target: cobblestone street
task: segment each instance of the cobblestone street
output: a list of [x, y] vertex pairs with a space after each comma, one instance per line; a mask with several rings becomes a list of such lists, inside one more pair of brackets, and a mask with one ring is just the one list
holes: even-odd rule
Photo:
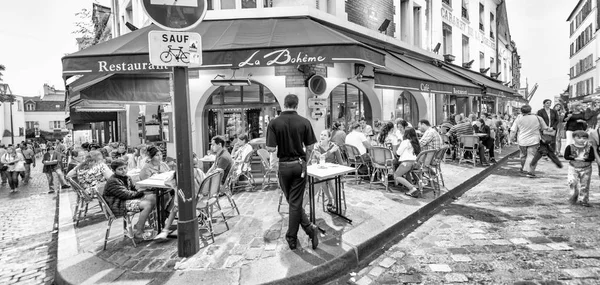
[[42, 167], [38, 157], [38, 166], [32, 170], [32, 178], [29, 184], [25, 186], [20, 183], [18, 193], [11, 193], [8, 184], [0, 187], [0, 229], [0, 284], [52, 284], [54, 277], [56, 265], [56, 255], [58, 234], [55, 226], [56, 208], [56, 196], [47, 194], [47, 181], [45, 176], [41, 171]]
[[600, 200], [598, 173], [594, 165], [590, 201], [592, 208], [569, 204], [567, 200], [569, 196], [566, 177], [567, 168], [557, 169], [551, 162], [542, 160], [538, 170], [538, 178], [532, 179], [519, 176], [519, 160], [513, 157], [504, 165], [453, 203], [446, 206], [414, 231], [357, 273], [346, 276], [329, 284], [398, 284], [407, 283], [442, 284], [600, 284], [600, 232], [598, 228]]

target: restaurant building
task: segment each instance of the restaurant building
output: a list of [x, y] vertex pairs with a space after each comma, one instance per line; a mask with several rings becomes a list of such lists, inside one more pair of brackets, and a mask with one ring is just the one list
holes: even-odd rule
[[[441, 51], [435, 49], [435, 43], [442, 41], [442, 26], [433, 22], [435, 11], [443, 11], [446, 4], [441, 1], [396, 1], [390, 0], [368, 1], [320, 0], [290, 1], [239, 1], [209, 1], [209, 10], [204, 21], [191, 31], [202, 34], [203, 64], [189, 69], [189, 110], [193, 117], [192, 128], [195, 152], [205, 154], [213, 135], [223, 135], [229, 140], [242, 133], [248, 133], [251, 138], [264, 137], [267, 124], [281, 112], [284, 97], [292, 92], [301, 98], [298, 113], [308, 118], [317, 133], [339, 120], [347, 126], [363, 117], [371, 126], [377, 120], [405, 119], [414, 125], [422, 118], [438, 124], [451, 113], [481, 112], [481, 97], [486, 96], [506, 96], [517, 92], [482, 73], [444, 61]], [[172, 118], [178, 112], [170, 107], [172, 87], [168, 68], [150, 64], [148, 58], [148, 32], [159, 29], [148, 22], [140, 7], [139, 0], [119, 1], [119, 19], [130, 24], [116, 23], [121, 36], [62, 58], [64, 78], [84, 74], [80, 79], [68, 82], [71, 104], [92, 104], [101, 107], [108, 103], [125, 105], [126, 112], [120, 126], [126, 127], [127, 141], [132, 145], [138, 143], [138, 116], [150, 109], [160, 109], [161, 134], [169, 149], [173, 149]], [[126, 33], [127, 26], [143, 27], [138, 30]]]

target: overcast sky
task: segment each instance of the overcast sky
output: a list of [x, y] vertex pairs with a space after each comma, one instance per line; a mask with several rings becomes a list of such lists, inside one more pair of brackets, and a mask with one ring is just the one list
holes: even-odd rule
[[[38, 0], [0, 1], [0, 64], [4, 64], [7, 69], [4, 73], [4, 82], [9, 84], [14, 94], [29, 96], [40, 95], [44, 83], [48, 83], [60, 89], [65, 88], [61, 76], [61, 58], [64, 54], [76, 51], [75, 36], [71, 33], [75, 28], [74, 23], [77, 19], [74, 14], [84, 8], [90, 9], [94, 0], [62, 0], [58, 1]], [[511, 33], [522, 59], [522, 87], [527, 77], [531, 88], [537, 82], [540, 86], [532, 102], [534, 108], [541, 105], [542, 99], [551, 98], [563, 91], [568, 86], [569, 58], [569, 37], [566, 19], [578, 0], [506, 0]], [[110, 6], [110, 0], [99, 0], [100, 4]]]

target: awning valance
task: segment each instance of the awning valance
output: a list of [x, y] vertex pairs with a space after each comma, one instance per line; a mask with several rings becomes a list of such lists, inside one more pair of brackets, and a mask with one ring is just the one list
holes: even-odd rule
[[69, 117], [66, 121], [74, 125], [79, 124], [83, 124], [95, 122], [100, 122], [117, 121], [117, 112], [79, 112], [71, 107]]
[[70, 105], [73, 106], [77, 105], [81, 102], [85, 102], [95, 104], [133, 104], [137, 103], [142, 104], [163, 104], [171, 101], [170, 94], [169, 78], [167, 74], [90, 74], [82, 77], [72, 83], [68, 86]]
[[375, 87], [382, 88], [389, 88], [410, 89], [418, 91], [449, 94], [460, 95], [480, 95], [482, 91], [480, 87], [465, 80], [439, 67], [427, 62], [422, 61], [398, 54], [386, 52], [386, 64], [385, 69], [377, 69], [375, 72]]
[[509, 94], [518, 94], [517, 91], [504, 85], [499, 82], [492, 79], [482, 74], [453, 65], [445, 64], [444, 63], [444, 67], [453, 72], [459, 75], [485, 87], [486, 94], [490, 95], [501, 96], [505, 96]]
[[[384, 55], [376, 50], [341, 33], [307, 18], [282, 18], [278, 19], [242, 19], [205, 21], [189, 32], [198, 32], [202, 37], [203, 65], [198, 68], [229, 68], [309, 64], [339, 62], [360, 62], [379, 67], [384, 66]], [[67, 77], [78, 74], [144, 73], [169, 72], [170, 68], [149, 64], [148, 47], [148, 32], [161, 29], [152, 25], [63, 57], [63, 76]]]

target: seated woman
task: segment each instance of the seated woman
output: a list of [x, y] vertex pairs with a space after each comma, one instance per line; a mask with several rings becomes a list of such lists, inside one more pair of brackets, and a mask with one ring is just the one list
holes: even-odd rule
[[248, 136], [245, 134], [241, 134], [238, 138], [236, 146], [232, 156], [234, 163], [235, 169], [233, 169], [236, 174], [241, 174], [244, 169], [244, 167], [249, 168], [249, 165], [244, 165], [243, 162], [247, 155], [253, 151], [252, 147], [249, 143]]
[[416, 132], [414, 128], [407, 128], [404, 132], [404, 137], [397, 150], [398, 159], [400, 164], [397, 168], [394, 174], [396, 186], [399, 183], [403, 185], [410, 190], [404, 194], [409, 196], [418, 197], [416, 193], [420, 190], [406, 180], [403, 176], [411, 171], [416, 160], [416, 156], [421, 152], [419, 141]]
[[384, 147], [387, 145], [394, 145], [398, 144], [398, 139], [395, 133], [394, 132], [394, 124], [391, 122], [386, 122], [388, 123], [384, 123], [379, 134], [377, 138], [376, 143], [372, 143], [375, 145]]
[[105, 189], [103, 187], [99, 187], [101, 183], [105, 183], [113, 174], [112, 170], [108, 167], [104, 161], [103, 155], [98, 151], [90, 151], [86, 156], [83, 162], [75, 166], [66, 176], [70, 178], [76, 176], [80, 185], [91, 194], [93, 193], [89, 189], [95, 187], [99, 190]]
[[128, 212], [140, 212], [139, 218], [135, 227], [134, 238], [141, 239], [144, 233], [144, 225], [156, 203], [156, 197], [152, 194], [147, 194], [137, 191], [130, 177], [127, 176], [127, 163], [119, 159], [111, 161], [111, 168], [114, 173], [108, 180], [105, 186], [103, 196], [109, 207], [117, 217], [123, 216]]
[[[332, 163], [345, 165], [339, 147], [334, 143], [330, 141], [331, 137], [331, 132], [328, 130], [323, 130], [320, 134], [320, 138], [319, 142], [314, 145], [313, 153], [311, 156], [313, 159], [312, 163], [314, 164], [317, 163], [317, 159], [319, 160], [323, 160], [327, 163]], [[328, 211], [336, 211], [336, 210], [332, 203], [334, 200], [333, 195], [338, 193], [332, 193], [335, 189], [335, 185], [333, 180], [329, 180], [324, 186], [326, 187], [323, 190], [327, 198], [328, 203], [326, 207]], [[309, 200], [304, 198], [304, 202], [305, 206]]]
[[154, 175], [166, 172], [171, 171], [171, 168], [163, 160], [162, 152], [155, 146], [150, 146], [147, 150], [148, 158], [148, 162], [144, 166], [140, 172], [139, 176], [140, 180], [144, 180]]
[[[159, 242], [166, 241], [169, 233], [169, 229], [171, 226], [178, 212], [178, 199], [176, 196], [168, 209], [169, 215], [161, 232], [153, 239]], [[194, 161], [194, 191], [193, 195], [197, 195], [201, 183], [205, 178], [206, 176], [203, 171], [198, 168], [198, 164]], [[177, 178], [176, 173], [171, 180], [164, 183], [177, 192]], [[206, 195], [209, 193], [202, 193], [202, 195]]]

